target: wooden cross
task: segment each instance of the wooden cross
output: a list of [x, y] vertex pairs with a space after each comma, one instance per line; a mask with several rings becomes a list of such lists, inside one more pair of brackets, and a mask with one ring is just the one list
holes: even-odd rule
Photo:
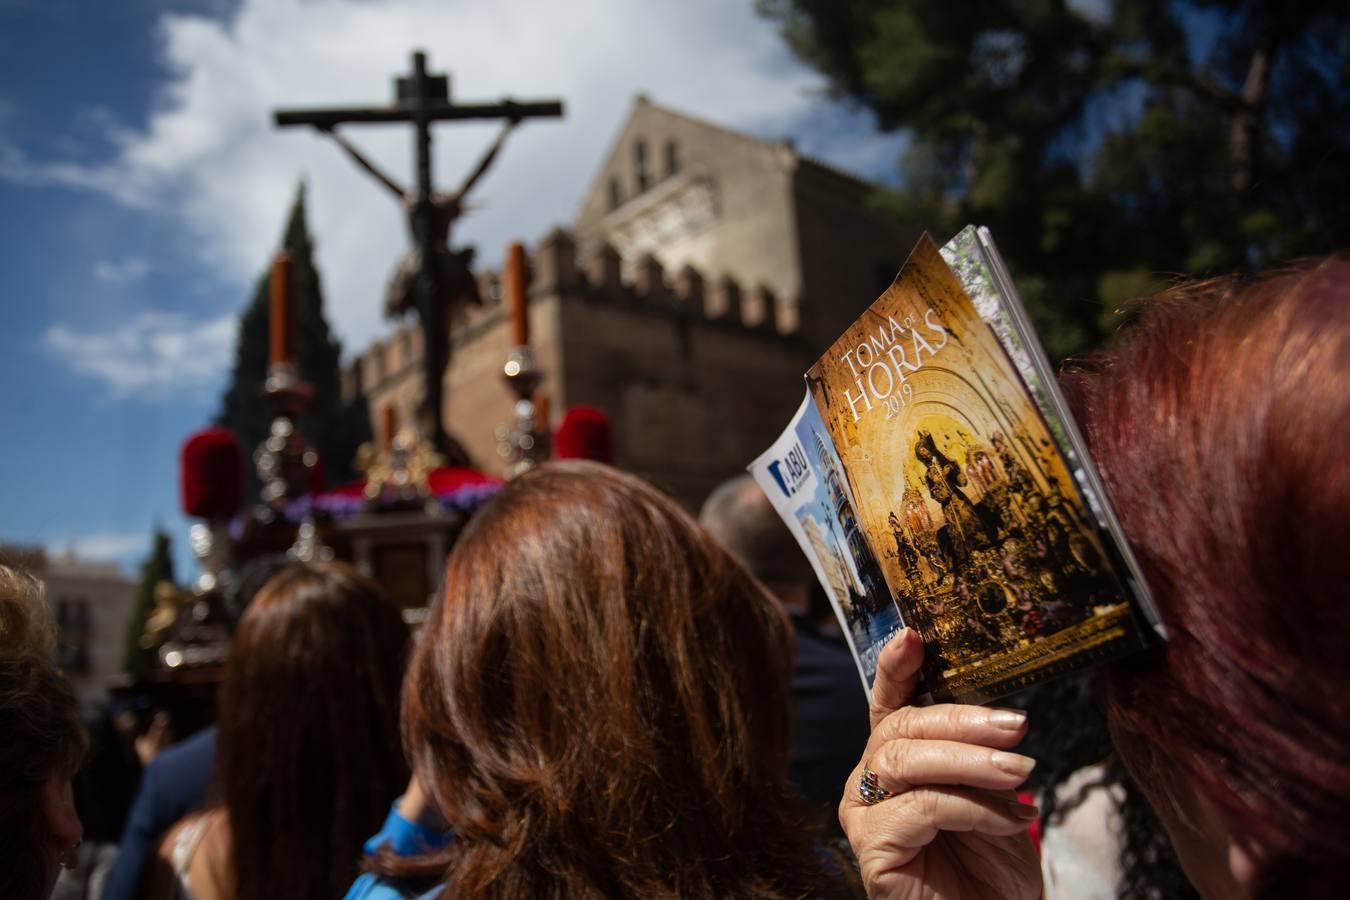
[[[560, 100], [518, 102], [507, 98], [496, 104], [452, 104], [448, 76], [428, 74], [424, 51], [413, 52], [411, 75], [395, 79], [395, 103], [389, 107], [276, 110], [273, 117], [277, 127], [310, 126], [329, 133], [339, 124], [411, 122], [415, 129], [416, 198], [412, 213], [413, 229], [420, 250], [421, 264], [417, 285], [417, 307], [424, 338], [424, 390], [421, 401], [421, 422], [425, 437], [453, 462], [459, 462], [443, 423], [443, 380], [448, 361], [449, 339], [440, 289], [431, 159], [431, 123], [440, 120], [504, 119], [513, 124], [528, 118], [561, 117], [564, 109]], [[344, 142], [344, 147], [375, 177], [389, 186], [393, 185]], [[499, 139], [469, 183], [480, 177], [500, 144]]]

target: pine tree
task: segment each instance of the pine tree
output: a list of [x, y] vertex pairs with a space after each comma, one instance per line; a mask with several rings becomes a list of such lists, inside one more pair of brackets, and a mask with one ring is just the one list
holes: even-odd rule
[[155, 665], [154, 651], [142, 648], [140, 644], [146, 621], [155, 607], [155, 588], [162, 581], [174, 582], [174, 575], [170, 536], [156, 527], [152, 551], [140, 567], [141, 579], [126, 636], [123, 667], [127, 673], [136, 676], [146, 675]]
[[1064, 357], [1090, 347], [1114, 327], [1119, 300], [1154, 292], [1167, 282], [1159, 273], [1216, 274], [1342, 250], [1350, 239], [1350, 64], [1350, 6], [1328, 0], [1283, 4], [1259, 0], [1114, 0], [1110, 3], [893, 0], [756, 0], [757, 8], [778, 23], [790, 48], [827, 78], [832, 91], [870, 109], [881, 129], [906, 129], [912, 140], [901, 166], [905, 185], [882, 200], [902, 218], [943, 236], [972, 221], [991, 227], [1051, 354]]
[[[296, 347], [300, 376], [314, 388], [313, 402], [298, 424], [302, 434], [319, 453], [327, 486], [351, 479], [356, 449], [372, 437], [364, 396], [346, 404], [342, 400], [340, 386], [341, 344], [332, 334], [324, 315], [320, 278], [313, 261], [313, 246], [305, 216], [305, 188], [300, 184], [280, 244], [292, 257], [294, 315], [296, 319]], [[224, 395], [217, 422], [235, 432], [246, 454], [251, 454], [268, 434], [273, 413], [262, 393], [269, 361], [269, 265], [258, 280], [251, 303], [242, 313], [232, 379]], [[246, 496], [256, 502], [262, 487], [251, 460], [245, 464]]]

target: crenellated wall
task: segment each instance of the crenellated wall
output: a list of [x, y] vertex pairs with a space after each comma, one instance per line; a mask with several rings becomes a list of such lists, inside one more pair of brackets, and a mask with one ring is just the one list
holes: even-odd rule
[[[631, 278], [623, 278], [618, 254], [607, 245], [579, 258], [571, 233], [556, 228], [528, 253], [531, 344], [544, 375], [555, 427], [565, 407], [583, 402], [606, 409], [614, 425], [617, 464], [653, 480], [694, 506], [719, 481], [740, 470], [780, 432], [802, 397], [801, 375], [810, 361], [796, 330], [796, 317], [764, 285], [743, 286], [724, 274], [712, 279], [688, 266], [671, 275], [650, 254], [640, 258]], [[469, 309], [451, 331], [451, 361], [446, 376], [446, 422], [481, 468], [500, 472], [494, 431], [511, 416], [512, 397], [500, 377], [511, 344], [498, 273], [486, 269], [477, 276], [483, 305]], [[411, 319], [350, 363], [344, 382], [348, 391], [364, 390], [378, 441], [391, 422], [398, 428], [410, 421], [421, 393], [421, 332]]]
[[[611, 246], [604, 243], [584, 257], [578, 257], [577, 246], [569, 231], [556, 227], [528, 256], [531, 298], [556, 294], [567, 299], [627, 306], [654, 316], [678, 317], [707, 324], [787, 335], [797, 331], [795, 305], [781, 303], [767, 285], [743, 286], [727, 273], [712, 279], [689, 265], [669, 274], [653, 254], [643, 254], [636, 262], [632, 278], [623, 278], [620, 254]], [[501, 300], [500, 274], [487, 268], [477, 276], [485, 307], [469, 314], [470, 325]]]

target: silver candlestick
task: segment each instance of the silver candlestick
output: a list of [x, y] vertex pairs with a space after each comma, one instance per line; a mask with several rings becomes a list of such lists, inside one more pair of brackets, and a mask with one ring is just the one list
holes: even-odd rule
[[517, 345], [512, 348], [503, 370], [503, 378], [517, 398], [514, 407], [514, 421], [497, 429], [498, 451], [506, 460], [505, 477], [513, 478], [534, 467], [546, 456], [546, 437], [537, 433], [536, 424], [535, 392], [544, 378], [537, 366], [529, 345]]
[[303, 496], [309, 491], [310, 476], [317, 463], [317, 454], [307, 444], [295, 423], [308, 407], [312, 397], [312, 388], [300, 378], [295, 363], [289, 362], [271, 363], [263, 391], [275, 411], [269, 435], [255, 451], [253, 458], [263, 485], [261, 496], [266, 519], [271, 519], [281, 513], [287, 501]]

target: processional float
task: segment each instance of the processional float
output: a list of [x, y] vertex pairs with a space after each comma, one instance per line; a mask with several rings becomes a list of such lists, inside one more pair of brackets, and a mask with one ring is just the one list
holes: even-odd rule
[[[263, 487], [256, 507], [243, 509], [243, 449], [231, 433], [215, 426], [187, 439], [180, 459], [183, 511], [202, 522], [192, 528], [190, 541], [203, 573], [188, 591], [167, 587], [142, 645], [156, 652], [159, 663], [150, 686], [215, 685], [228, 648], [230, 626], [259, 580], [288, 560], [344, 559], [371, 575], [403, 608], [410, 624], [420, 621], [438, 583], [444, 558], [468, 516], [500, 486], [500, 480], [476, 470], [444, 425], [444, 382], [449, 360], [451, 326], [465, 306], [480, 299], [470, 271], [473, 250], [451, 250], [450, 229], [463, 210], [466, 195], [492, 164], [510, 131], [525, 119], [562, 116], [562, 102], [505, 100], [494, 104], [452, 104], [448, 76], [428, 74], [425, 53], [415, 52], [410, 76], [396, 78], [394, 104], [384, 107], [276, 111], [276, 126], [311, 126], [332, 137], [347, 154], [405, 203], [415, 244], [396, 271], [386, 296], [386, 313], [394, 319], [415, 311], [423, 337], [423, 387], [413, 427], [389, 431], [379, 447], [363, 446], [359, 461], [366, 478], [326, 490], [315, 479], [322, 463], [297, 426], [313, 395], [298, 366], [292, 262], [283, 251], [273, 262], [269, 295], [269, 366], [263, 394], [273, 416], [268, 435], [251, 456]], [[526, 262], [520, 244], [508, 247], [503, 284], [512, 342], [502, 375], [516, 398], [509, 420], [496, 434], [508, 478], [526, 470], [548, 454], [547, 422], [541, 426], [536, 391], [542, 379], [529, 346]], [[502, 132], [458, 190], [445, 195], [432, 190], [431, 123], [478, 119], [506, 120]], [[406, 191], [377, 168], [336, 129], [342, 124], [411, 123], [415, 130], [416, 190]], [[160, 696], [159, 707], [202, 702], [203, 691], [179, 692], [176, 699]], [[185, 716], [173, 709], [175, 720], [201, 718], [207, 711], [198, 707]]]

